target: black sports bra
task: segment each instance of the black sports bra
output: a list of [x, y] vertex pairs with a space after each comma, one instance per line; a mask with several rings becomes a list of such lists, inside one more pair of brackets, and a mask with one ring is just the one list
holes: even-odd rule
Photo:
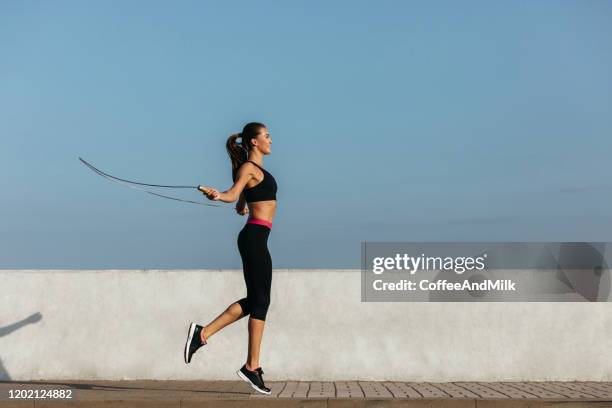
[[262, 170], [264, 175], [263, 180], [253, 187], [251, 188], [246, 187], [244, 190], [245, 201], [248, 203], [252, 202], [272, 200], [276, 200], [277, 185], [275, 180], [273, 176], [268, 172], [264, 169], [255, 163], [249, 160], [246, 160], [253, 164]]

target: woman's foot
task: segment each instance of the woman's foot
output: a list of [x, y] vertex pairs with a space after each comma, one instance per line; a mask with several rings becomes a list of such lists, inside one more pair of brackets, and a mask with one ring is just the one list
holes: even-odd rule
[[270, 388], [266, 387], [263, 380], [262, 375], [264, 373], [261, 367], [257, 368], [254, 372], [247, 369], [245, 363], [241, 369], [236, 372], [239, 377], [251, 385], [252, 388], [259, 392], [263, 394], [270, 394], [271, 392]]
[[201, 347], [206, 344], [206, 340], [201, 340], [205, 337], [201, 334], [203, 327], [192, 322], [189, 328], [184, 351], [184, 359], [186, 364], [190, 363], [193, 354]]

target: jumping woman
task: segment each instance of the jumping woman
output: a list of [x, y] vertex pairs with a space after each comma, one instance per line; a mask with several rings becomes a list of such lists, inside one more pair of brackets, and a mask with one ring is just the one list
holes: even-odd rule
[[259, 361], [261, 344], [267, 311], [269, 306], [272, 275], [272, 263], [267, 244], [276, 207], [276, 197], [277, 187], [275, 178], [263, 168], [263, 156], [270, 154], [272, 141], [265, 125], [254, 122], [246, 124], [241, 133], [230, 136], [227, 141], [226, 146], [232, 165], [233, 186], [226, 191], [220, 192], [210, 187], [200, 186], [200, 190], [211, 200], [218, 200], [230, 203], [237, 201], [236, 212], [241, 215], [250, 214], [246, 224], [239, 233], [237, 242], [243, 265], [243, 274], [247, 289], [247, 296], [229, 305], [226, 310], [205, 327], [192, 322], [189, 328], [184, 351], [185, 363], [190, 363], [193, 353], [207, 343], [208, 338], [223, 328], [249, 314], [248, 331], [249, 336], [247, 361], [237, 372], [239, 377], [250, 384], [257, 391], [264, 394], [270, 394], [270, 389], [265, 386], [262, 376], [263, 372]]

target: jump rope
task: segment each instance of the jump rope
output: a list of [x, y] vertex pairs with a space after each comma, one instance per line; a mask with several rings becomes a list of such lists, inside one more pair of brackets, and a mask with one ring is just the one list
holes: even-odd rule
[[235, 207], [217, 204], [213, 204], [190, 200], [186, 200], [157, 193], [135, 186], [138, 185], [166, 188], [179, 188], [196, 189], [201, 192], [204, 192], [199, 188], [203, 187], [201, 185], [195, 186], [165, 185], [150, 184], [137, 182], [119, 178], [106, 173], [98, 169], [80, 157], [78, 157], [81, 162], [98, 174], [108, 180], [116, 182], [130, 188], [146, 192], [147, 193], [164, 198], [179, 201], [201, 205], [225, 208], [231, 209], [235, 209]]

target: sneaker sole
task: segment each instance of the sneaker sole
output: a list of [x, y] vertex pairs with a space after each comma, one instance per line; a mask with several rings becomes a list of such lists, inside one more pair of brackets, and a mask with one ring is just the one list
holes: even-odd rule
[[192, 340], [196, 325], [194, 322], [192, 322], [189, 329], [187, 338], [184, 351], [184, 360], [186, 364], [189, 364], [188, 354], [189, 352], [189, 346]]
[[267, 392], [260, 389], [254, 384], [251, 381], [248, 377], [244, 376], [240, 370], [239, 369], [236, 373], [238, 376], [246, 382], [250, 384], [253, 389], [260, 393], [267, 395], [271, 394], [271, 391]]

